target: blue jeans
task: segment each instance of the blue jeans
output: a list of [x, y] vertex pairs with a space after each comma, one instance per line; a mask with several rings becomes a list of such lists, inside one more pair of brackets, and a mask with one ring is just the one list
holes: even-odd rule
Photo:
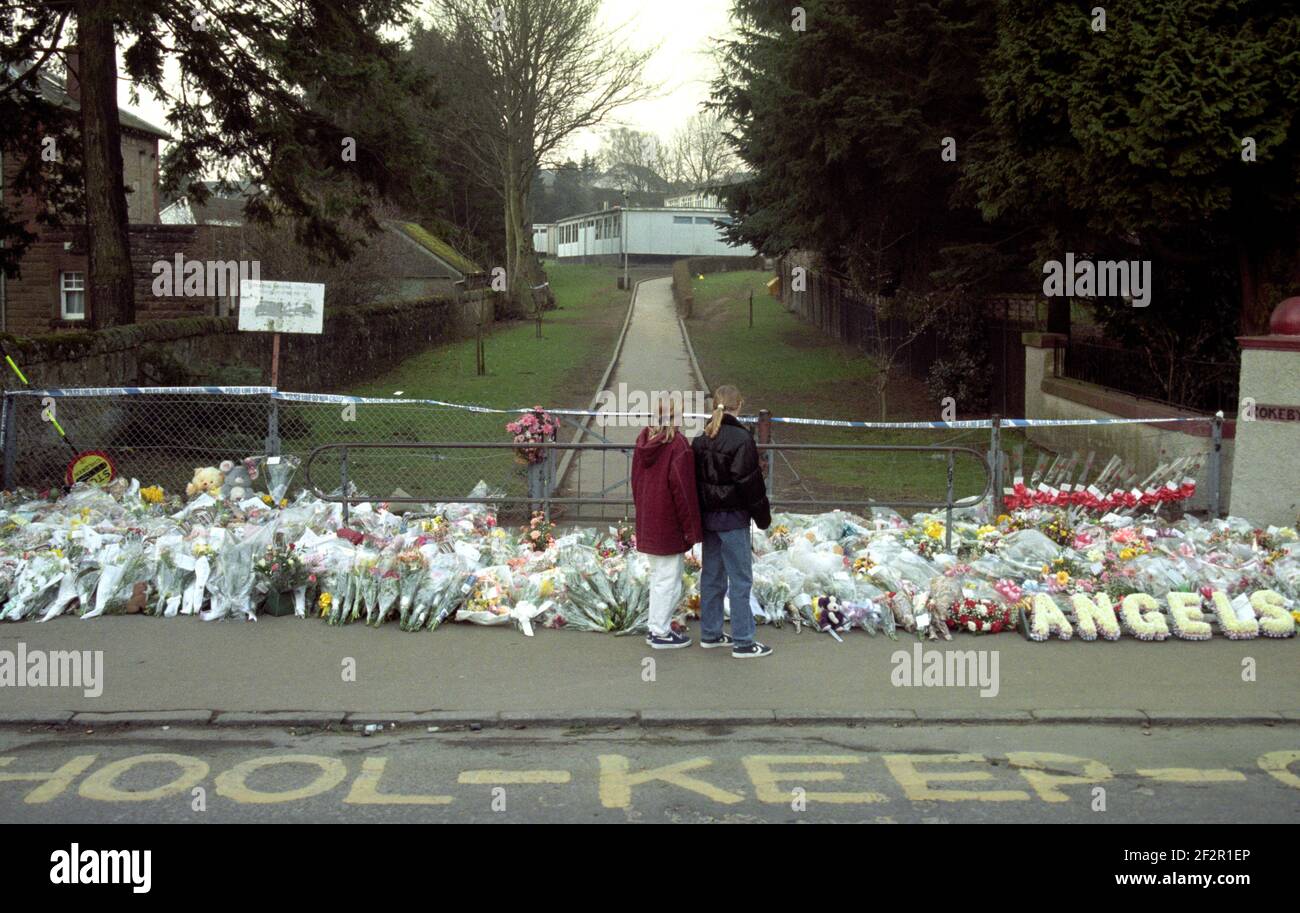
[[700, 582], [702, 639], [715, 640], [723, 635], [724, 614], [723, 595], [728, 596], [731, 616], [731, 632], [735, 647], [748, 646], [754, 642], [755, 623], [750, 603], [752, 580], [752, 547], [749, 527], [720, 531], [703, 530], [702, 563]]

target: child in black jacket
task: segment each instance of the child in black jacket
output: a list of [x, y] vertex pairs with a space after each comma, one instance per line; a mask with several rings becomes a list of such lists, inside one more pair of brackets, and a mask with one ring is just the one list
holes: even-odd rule
[[[731, 646], [733, 658], [752, 658], [770, 655], [771, 649], [754, 640], [755, 624], [750, 604], [752, 569], [751, 520], [764, 530], [771, 524], [770, 507], [754, 437], [736, 418], [744, 401], [735, 386], [725, 385], [715, 390], [713, 415], [702, 433], [692, 441], [703, 529], [701, 584], [701, 645], [706, 648]], [[723, 632], [723, 596], [729, 597], [733, 633], [729, 636]]]

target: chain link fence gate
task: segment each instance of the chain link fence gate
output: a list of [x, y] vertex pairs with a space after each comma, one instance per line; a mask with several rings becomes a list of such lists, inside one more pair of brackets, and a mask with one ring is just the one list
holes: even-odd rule
[[[279, 392], [269, 387], [162, 387], [19, 390], [5, 392], [0, 417], [4, 488], [45, 488], [62, 484], [72, 451], [104, 451], [121, 475], [161, 486], [170, 493], [182, 492], [196, 468], [257, 455], [292, 455], [304, 460], [320, 446], [353, 443], [397, 445], [441, 441], [496, 444], [509, 439], [503, 425], [523, 411], [419, 400]], [[986, 466], [965, 458], [954, 465], [954, 490], [959, 499], [982, 489], [988, 469], [995, 492], [1009, 484], [1008, 455], [1028, 431], [1052, 435], [1051, 450], [1121, 452], [1121, 443], [1150, 439], [1150, 458], [1134, 453], [1134, 466], [1167, 457], [1170, 428], [1201, 428], [1206, 459], [1200, 479], [1206, 512], [1218, 516], [1225, 505], [1222, 497], [1221, 419], [1185, 420], [1171, 426], [1152, 420], [1019, 420], [898, 423], [833, 422], [769, 416], [766, 433], [753, 416], [745, 419], [761, 441], [776, 445], [767, 454], [769, 487], [774, 500], [788, 503], [874, 500], [879, 503], [947, 500], [947, 448], [968, 448], [986, 456]], [[546, 494], [561, 498], [598, 494], [610, 503], [571, 504], [564, 512], [567, 520], [603, 521], [629, 515], [631, 443], [603, 448], [556, 470], [561, 454], [553, 450], [547, 467], [521, 466], [511, 448], [455, 449], [375, 447], [346, 451], [335, 446], [319, 456], [313, 473], [320, 480], [347, 478], [357, 491], [376, 501], [409, 496], [430, 500], [451, 500], [468, 495], [481, 480], [490, 492], [522, 506]], [[565, 422], [567, 432], [587, 413], [577, 410], [550, 410]], [[895, 448], [801, 447], [807, 444], [894, 444]], [[56, 419], [74, 448], [61, 439], [49, 418]], [[296, 477], [289, 494], [302, 490], [303, 480]], [[348, 452], [346, 477], [337, 461]]]

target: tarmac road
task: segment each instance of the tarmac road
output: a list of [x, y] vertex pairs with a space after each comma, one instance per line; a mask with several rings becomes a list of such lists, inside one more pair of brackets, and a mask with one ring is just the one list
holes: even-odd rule
[[949, 725], [630, 727], [447, 729], [431, 732], [424, 725], [390, 728], [379, 734], [261, 727], [0, 728], [0, 823], [234, 822], [866, 822], [1242, 823], [1295, 821], [1300, 811], [1300, 728], [1293, 724], [1149, 727], [1136, 725]]

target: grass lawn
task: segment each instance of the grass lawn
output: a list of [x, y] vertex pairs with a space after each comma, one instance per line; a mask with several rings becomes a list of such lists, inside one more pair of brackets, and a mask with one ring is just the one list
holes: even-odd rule
[[545, 267], [558, 308], [543, 315], [542, 339], [537, 338], [535, 322], [529, 320], [501, 322], [485, 337], [487, 375], [476, 376], [474, 338], [439, 345], [404, 361], [385, 374], [347, 391], [355, 395], [390, 396], [400, 389], [404, 396], [505, 408], [540, 403], [547, 406], [586, 408], [610, 356], [624, 319], [630, 295], [616, 287], [618, 271], [615, 267], [549, 262]]
[[[694, 282], [694, 316], [686, 322], [700, 365], [710, 385], [733, 384], [743, 392], [746, 413], [768, 408], [774, 416], [879, 421], [879, 405], [874, 386], [875, 362], [856, 348], [833, 339], [786, 311], [765, 289], [771, 274], [756, 271], [711, 274]], [[916, 453], [843, 454], [792, 453], [776, 459], [775, 482], [777, 496], [794, 499], [874, 499], [882, 502], [943, 500], [946, 487], [946, 463], [944, 455]], [[852, 430], [775, 424], [772, 439], [778, 443], [968, 446], [982, 453], [988, 448], [989, 432], [981, 430]], [[890, 421], [937, 421], [940, 408], [929, 401], [922, 382], [902, 373], [890, 382], [887, 394]], [[972, 456], [956, 455], [954, 487], [959, 497], [980, 493], [985, 473]], [[749, 328], [749, 294], [753, 292], [753, 327]], [[1004, 433], [1004, 450], [1015, 445]]]
[[[552, 408], [587, 408], [609, 359], [626, 316], [630, 293], [617, 289], [618, 270], [612, 266], [549, 263], [545, 266], [558, 307], [543, 314], [542, 337], [537, 338], [535, 321], [523, 320], [498, 323], [485, 338], [487, 374], [475, 374], [475, 339], [440, 344], [391, 368], [388, 372], [344, 391], [352, 395], [389, 398], [401, 390], [401, 399], [431, 399], [496, 408], [526, 407], [537, 404]], [[281, 424], [286, 451], [302, 455], [325, 442], [380, 442], [392, 444], [449, 441], [505, 441], [508, 415], [468, 412], [460, 409], [398, 404], [359, 404], [350, 416], [337, 405], [293, 404]], [[414, 497], [446, 498], [466, 494], [479, 479], [515, 495], [526, 492], [525, 478], [508, 450], [452, 450], [446, 451], [384, 450], [349, 452], [349, 475], [367, 494], [388, 495], [398, 486]], [[338, 485], [338, 460], [321, 457], [311, 475], [323, 488]]]

